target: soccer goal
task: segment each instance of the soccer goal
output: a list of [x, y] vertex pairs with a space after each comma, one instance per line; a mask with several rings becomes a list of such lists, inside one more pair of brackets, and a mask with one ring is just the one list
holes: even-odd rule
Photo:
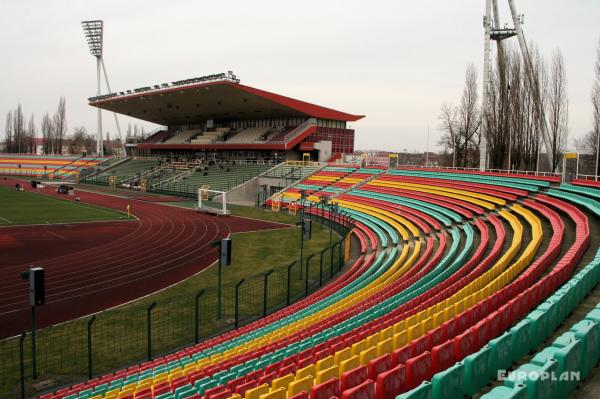
[[205, 188], [198, 188], [198, 210], [200, 211], [217, 214], [218, 215], [229, 215], [230, 213], [228, 209], [227, 210], [226, 192], [222, 191], [212, 190]]

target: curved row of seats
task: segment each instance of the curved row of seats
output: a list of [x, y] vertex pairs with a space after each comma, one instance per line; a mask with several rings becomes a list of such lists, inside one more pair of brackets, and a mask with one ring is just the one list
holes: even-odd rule
[[[323, 205], [319, 195], [308, 195], [302, 204], [305, 212], [349, 224], [361, 248], [356, 259], [331, 283], [289, 307], [250, 324], [169, 355], [50, 394], [43, 398], [94, 399], [106, 398], [151, 399], [235, 399], [333, 398], [458, 397], [479, 392], [500, 370], [508, 368], [545, 339], [576, 304], [560, 286], [578, 277], [571, 277], [590, 240], [589, 217], [574, 204], [582, 205], [593, 215], [598, 204], [591, 193], [569, 191], [569, 187], [551, 188], [554, 179], [411, 170], [372, 173], [361, 169], [327, 167], [308, 179], [319, 191], [336, 184], [337, 192]], [[575, 226], [575, 237], [565, 251], [565, 218]], [[589, 291], [600, 276], [595, 270], [594, 278], [581, 279]], [[341, 217], [331, 212], [330, 204], [336, 204]]]
[[46, 155], [42, 156], [15, 154], [2, 154], [0, 157], [0, 174], [31, 176], [46, 176], [50, 175], [58, 177], [69, 177], [79, 172], [83, 169], [95, 166], [107, 160], [107, 158], [102, 157], [86, 156], [84, 157], [76, 155], [69, 156], [55, 155]]

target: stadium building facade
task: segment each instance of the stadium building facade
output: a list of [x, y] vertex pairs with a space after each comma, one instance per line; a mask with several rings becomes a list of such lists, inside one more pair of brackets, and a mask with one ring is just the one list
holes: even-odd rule
[[147, 138], [128, 141], [127, 150], [130, 155], [163, 156], [195, 158], [248, 159], [266, 159], [278, 161], [302, 159], [303, 154], [310, 154], [311, 160], [332, 161], [354, 151], [354, 130], [347, 124], [362, 119], [365, 115], [354, 115], [240, 84], [234, 74], [228, 73], [173, 82], [90, 98], [89, 105], [157, 124], [163, 125]]

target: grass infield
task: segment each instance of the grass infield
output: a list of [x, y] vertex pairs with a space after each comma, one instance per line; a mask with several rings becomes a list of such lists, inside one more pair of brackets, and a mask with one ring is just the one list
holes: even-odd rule
[[117, 211], [89, 204], [70, 201], [24, 191], [18, 191], [4, 187], [0, 187], [0, 226], [9, 226], [39, 224], [68, 223], [98, 221], [106, 221], [128, 219], [127, 214]]

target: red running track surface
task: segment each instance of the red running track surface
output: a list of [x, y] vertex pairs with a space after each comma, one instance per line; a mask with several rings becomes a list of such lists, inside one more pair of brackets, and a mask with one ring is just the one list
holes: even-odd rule
[[[37, 323], [40, 328], [103, 310], [141, 297], [171, 285], [197, 273], [217, 260], [217, 249], [209, 247], [211, 241], [235, 232], [250, 231], [289, 227], [288, 225], [230, 216], [220, 217], [198, 213], [188, 209], [87, 192], [79, 191], [77, 195], [84, 202], [124, 211], [129, 203], [137, 221], [96, 222], [75, 224], [10, 227], [0, 228], [0, 334], [0, 338], [15, 335], [29, 329], [30, 311], [28, 305], [27, 286], [19, 274], [33, 264], [46, 269], [46, 304], [37, 313]], [[44, 195], [57, 195], [51, 187], [43, 190]], [[14, 188], [15, 181], [6, 180], [0, 183]]]

